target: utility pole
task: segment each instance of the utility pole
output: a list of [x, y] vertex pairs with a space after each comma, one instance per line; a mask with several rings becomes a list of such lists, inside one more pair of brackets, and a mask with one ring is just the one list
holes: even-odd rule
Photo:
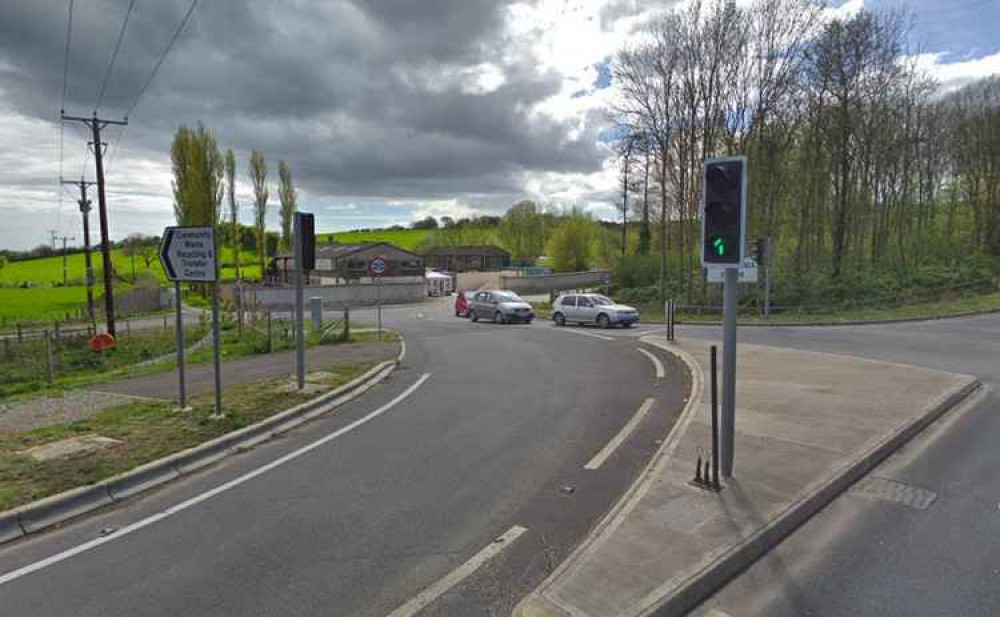
[[81, 177], [81, 181], [62, 181], [62, 183], [77, 186], [80, 191], [80, 198], [78, 202], [83, 222], [83, 233], [85, 260], [85, 275], [87, 299], [87, 315], [92, 327], [96, 334], [96, 318], [93, 294], [94, 279], [92, 266], [89, 221], [89, 214], [91, 207], [91, 203], [87, 196], [87, 187], [92, 186], [95, 182], [84, 181]]
[[62, 242], [63, 271], [63, 281], [64, 287], [68, 283], [67, 269], [67, 241], [75, 241], [75, 237], [62, 236], [59, 238]]
[[101, 139], [101, 130], [108, 125], [127, 125], [127, 118], [121, 121], [99, 119], [95, 110], [91, 118], [71, 116], [62, 113], [60, 118], [64, 121], [78, 121], [83, 123], [91, 129], [93, 137], [93, 147], [96, 171], [96, 180], [98, 191], [99, 214], [105, 295], [106, 328], [109, 334], [116, 336], [112, 274], [113, 270], [108, 233], [108, 225], [103, 162], [103, 145]]
[[54, 252], [57, 248], [57, 244], [58, 234], [57, 230], [50, 229], [46, 231], [50, 236], [50, 243]]

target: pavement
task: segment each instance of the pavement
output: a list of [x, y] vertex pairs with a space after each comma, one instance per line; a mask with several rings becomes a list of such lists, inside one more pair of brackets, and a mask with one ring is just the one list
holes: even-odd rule
[[[697, 456], [707, 453], [711, 440], [708, 395], [692, 406], [690, 419], [680, 420], [677, 437], [634, 493], [514, 613], [522, 617], [539, 617], [682, 614], [775, 543], [774, 535], [787, 533], [800, 521], [793, 518], [800, 509], [817, 506], [810, 501], [883, 448], [887, 440], [935, 412], [947, 409], [953, 397], [978, 383], [976, 377], [855, 357], [742, 343], [738, 359], [738, 394], [735, 472], [718, 494], [691, 486]], [[684, 339], [677, 347], [707, 372], [708, 346], [702, 342]], [[668, 347], [663, 337], [650, 336], [642, 340]], [[906, 491], [906, 486], [875, 489]]]

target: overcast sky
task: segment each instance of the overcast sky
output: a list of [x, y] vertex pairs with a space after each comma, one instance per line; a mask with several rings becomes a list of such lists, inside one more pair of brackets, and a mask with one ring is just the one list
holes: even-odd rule
[[[605, 63], [638, 23], [675, 2], [668, 0], [369, 0], [291, 1], [209, 0], [198, 4], [187, 26], [133, 113], [118, 148], [119, 128], [109, 126], [103, 138], [112, 145], [107, 176], [111, 235], [116, 239], [134, 231], [157, 235], [173, 221], [169, 158], [170, 139], [178, 125], [202, 122], [215, 132], [222, 147], [236, 150], [242, 218], [248, 223], [252, 217], [246, 170], [250, 148], [264, 150], [275, 182], [277, 159], [287, 160], [300, 192], [300, 208], [317, 213], [319, 231], [407, 224], [423, 216], [497, 214], [524, 197], [559, 206], [580, 205], [603, 217], [613, 217], [614, 173], [599, 135], [607, 126], [603, 108], [610, 92]], [[85, 128], [69, 123], [64, 128], [61, 164], [59, 118], [69, 0], [3, 0], [0, 40], [0, 180], [0, 247], [22, 249], [47, 241], [49, 228], [81, 240], [75, 198], [59, 189], [58, 176], [93, 178], [93, 159], [85, 154]], [[915, 0], [914, 42], [920, 45], [921, 62], [949, 88], [978, 76], [1000, 72], [1000, 39], [991, 31], [1000, 20], [1000, 4], [994, 0]], [[127, 111], [189, 6], [191, 0], [137, 0], [98, 113], [118, 119]], [[92, 114], [129, 0], [83, 0], [75, 2], [65, 110], [72, 115]], [[862, 6], [863, 0], [851, 0], [838, 9], [849, 14]], [[270, 226], [277, 225], [277, 199], [272, 189]], [[888, 6], [891, 0], [867, 0], [870, 7]]]

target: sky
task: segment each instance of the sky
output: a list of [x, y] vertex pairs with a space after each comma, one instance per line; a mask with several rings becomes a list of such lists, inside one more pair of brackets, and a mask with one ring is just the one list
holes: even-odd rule
[[[133, 104], [127, 129], [109, 126], [101, 137], [107, 144], [107, 195], [110, 235], [117, 240], [134, 231], [156, 236], [173, 221], [169, 145], [177, 126], [204, 123], [237, 158], [237, 192], [242, 222], [253, 220], [247, 165], [250, 149], [262, 149], [270, 165], [269, 228], [277, 228], [276, 161], [287, 161], [299, 190], [299, 209], [316, 213], [318, 231], [404, 225], [429, 215], [458, 217], [501, 213], [526, 197], [555, 208], [577, 205], [602, 218], [614, 218], [615, 165], [602, 136], [610, 126], [605, 109], [614, 87], [606, 63], [645, 20], [677, 3], [673, 0], [305, 0], [200, 1], [146, 91], [136, 98], [191, 4], [189, 0], [135, 0], [112, 71], [108, 67], [130, 0], [88, 0], [74, 3], [64, 108], [68, 114], [120, 119]], [[4, 0], [0, 25], [0, 183], [0, 248], [26, 249], [50, 240], [49, 229], [83, 243], [76, 189], [59, 185], [59, 179], [94, 179], [93, 157], [85, 151], [89, 135], [80, 123], [60, 124], [69, 0]], [[1000, 16], [998, 0], [848, 0], [829, 9], [845, 16], [863, 8], [906, 7], [914, 12], [910, 52], [947, 90], [1000, 70], [1000, 38], [991, 33]]]

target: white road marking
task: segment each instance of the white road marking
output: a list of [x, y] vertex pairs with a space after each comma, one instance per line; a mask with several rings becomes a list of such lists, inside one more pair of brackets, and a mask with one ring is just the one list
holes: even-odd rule
[[649, 358], [654, 365], [656, 379], [665, 377], [665, 370], [663, 365], [659, 358], [657, 358], [654, 354], [643, 348], [637, 346], [637, 350]]
[[589, 470], [594, 470], [599, 469], [614, 452], [628, 437], [635, 429], [655, 403], [655, 399], [647, 397], [631, 419], [606, 446], [583, 467]]
[[613, 337], [597, 334], [580, 330], [572, 329], [567, 328], [569, 327], [559, 327], [558, 330], [569, 333], [586, 336], [598, 339], [607, 341], [611, 341], [615, 340]]
[[0, 585], [5, 584], [125, 536], [162, 520], [229, 490], [297, 458], [331, 441], [348, 433], [385, 413], [409, 396], [430, 378], [430, 373], [425, 373], [413, 384], [390, 401], [367, 415], [309, 444], [230, 481], [168, 508], [163, 511], [119, 529], [116, 533], [94, 539], [51, 556], [0, 576]]
[[497, 555], [510, 545], [520, 536], [528, 530], [524, 527], [515, 525], [492, 543], [447, 575], [425, 589], [389, 614], [388, 617], [411, 617], [472, 574], [486, 562]]

